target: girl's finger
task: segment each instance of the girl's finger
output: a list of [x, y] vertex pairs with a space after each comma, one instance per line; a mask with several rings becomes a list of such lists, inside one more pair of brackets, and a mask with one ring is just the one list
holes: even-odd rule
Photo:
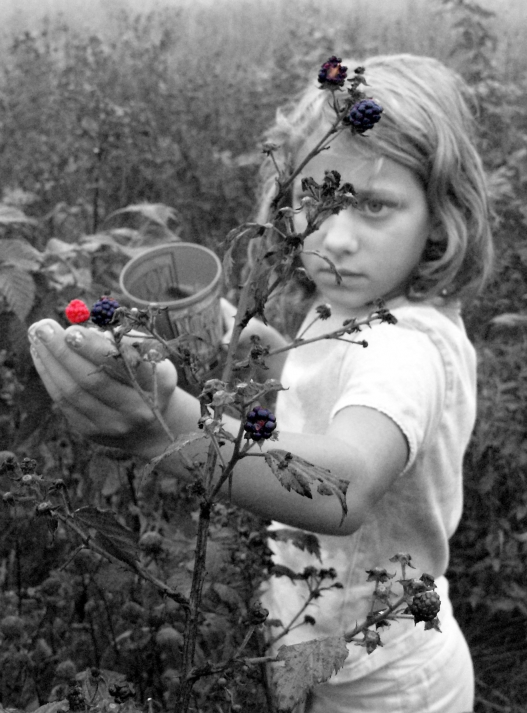
[[122, 419], [118, 407], [107, 403], [87, 391], [80, 389], [77, 383], [73, 381], [68, 373], [63, 371], [59, 380], [54, 372], [54, 368], [50, 369], [41, 359], [34, 347], [32, 345], [31, 352], [37, 371], [53, 401], [57, 404], [71, 422], [72, 426], [90, 438], [102, 433], [108, 438], [122, 436], [123, 430], [121, 425]]

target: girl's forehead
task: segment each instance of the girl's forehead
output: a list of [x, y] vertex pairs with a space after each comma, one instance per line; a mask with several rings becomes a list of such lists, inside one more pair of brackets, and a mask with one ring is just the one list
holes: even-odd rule
[[[408, 169], [377, 152], [370, 149], [366, 150], [350, 141], [343, 142], [338, 140], [330, 144], [329, 149], [324, 150], [312, 159], [302, 171], [301, 177], [311, 176], [318, 181], [322, 180], [326, 171], [335, 170], [340, 173], [342, 182], [348, 182], [365, 187], [370, 187], [374, 184], [384, 185], [400, 180], [399, 169], [404, 173]], [[307, 151], [301, 152], [301, 157], [305, 156], [311, 147], [306, 146]]]

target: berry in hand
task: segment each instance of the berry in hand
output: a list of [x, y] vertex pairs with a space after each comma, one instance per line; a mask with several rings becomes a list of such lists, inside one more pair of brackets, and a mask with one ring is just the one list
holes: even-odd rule
[[73, 324], [77, 324], [85, 322], [90, 319], [90, 310], [84, 302], [78, 299], [73, 299], [67, 306], [65, 310], [65, 314], [69, 322]]
[[372, 99], [365, 99], [353, 105], [350, 111], [344, 122], [355, 128], [356, 132], [361, 134], [370, 129], [381, 119], [383, 108]]
[[423, 621], [432, 621], [437, 615], [440, 609], [441, 603], [439, 595], [434, 591], [424, 591], [414, 596], [412, 602], [409, 606], [409, 610], [414, 617], [415, 624]]
[[107, 326], [112, 320], [115, 312], [120, 306], [117, 300], [103, 295], [93, 306], [91, 312], [91, 321], [100, 327]]
[[257, 406], [247, 414], [244, 426], [246, 433], [246, 438], [256, 441], [270, 438], [276, 427], [276, 418], [273, 413], [267, 409]]

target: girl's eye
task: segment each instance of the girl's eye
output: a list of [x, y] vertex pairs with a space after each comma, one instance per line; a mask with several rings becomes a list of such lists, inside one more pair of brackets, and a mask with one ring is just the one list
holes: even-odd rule
[[383, 209], [388, 207], [386, 203], [382, 200], [370, 199], [365, 199], [367, 200], [360, 201], [357, 207], [361, 211], [368, 214], [380, 214], [383, 210]]

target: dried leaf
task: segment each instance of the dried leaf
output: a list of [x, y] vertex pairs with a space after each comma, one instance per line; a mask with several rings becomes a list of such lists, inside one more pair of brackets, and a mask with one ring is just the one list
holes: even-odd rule
[[349, 653], [344, 637], [329, 637], [323, 639], [310, 641], [294, 645], [280, 647], [277, 657], [279, 661], [285, 661], [285, 665], [274, 670], [273, 675], [277, 691], [279, 711], [291, 711], [298, 702], [304, 700], [309, 690], [328, 679], [342, 667]]
[[341, 523], [347, 513], [346, 493], [348, 486], [348, 482], [335, 476], [328, 470], [310, 463], [301, 458], [283, 450], [274, 449], [268, 451], [265, 455], [265, 460], [283, 487], [289, 491], [293, 490], [305, 497], [312, 498], [311, 486], [316, 485], [318, 494], [325, 495], [333, 495], [337, 497], [342, 509]]
[[342, 281], [342, 278], [340, 274], [332, 261], [328, 258], [315, 250], [304, 250], [303, 253], [305, 255], [310, 254], [318, 256], [321, 259], [325, 261], [330, 268], [334, 275], [336, 280], [336, 284], [340, 285]]
[[234, 252], [238, 244], [242, 238], [251, 239], [261, 234], [264, 227], [253, 223], [245, 223], [230, 231], [226, 237], [224, 243], [225, 250], [223, 260], [223, 273], [227, 284], [230, 284], [232, 273], [234, 266]]
[[119, 523], [114, 512], [110, 510], [104, 510], [91, 506], [87, 506], [76, 510], [73, 514], [75, 521], [82, 523], [85, 527], [95, 529], [97, 534], [95, 539], [97, 543], [111, 555], [132, 566], [136, 564], [139, 558], [139, 550], [135, 534], [130, 530]]
[[269, 537], [277, 541], [284, 542], [289, 542], [302, 551], [306, 550], [310, 554], [315, 555], [321, 562], [321, 557], [320, 546], [318, 538], [312, 533], [286, 528], [280, 528], [282, 529], [273, 530], [268, 532]]

